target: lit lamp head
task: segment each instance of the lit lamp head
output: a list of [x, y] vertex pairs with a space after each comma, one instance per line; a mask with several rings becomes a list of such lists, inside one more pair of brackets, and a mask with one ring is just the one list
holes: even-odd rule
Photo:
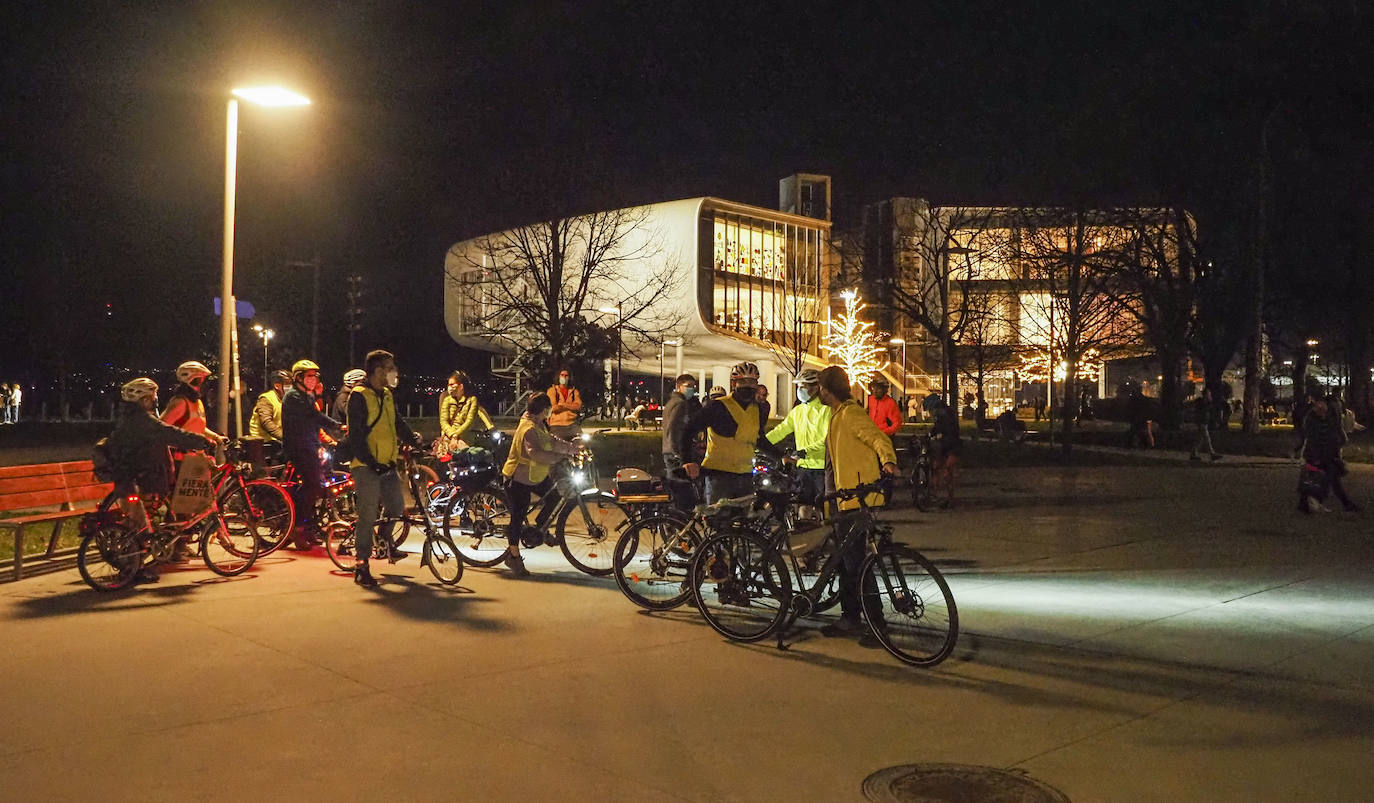
[[258, 105], [275, 107], [282, 106], [303, 106], [312, 104], [309, 98], [280, 86], [236, 88], [231, 91], [234, 96]]

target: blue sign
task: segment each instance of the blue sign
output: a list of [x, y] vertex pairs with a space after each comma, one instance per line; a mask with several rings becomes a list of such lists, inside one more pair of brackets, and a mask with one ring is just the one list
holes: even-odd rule
[[[252, 319], [255, 315], [255, 308], [251, 303], [243, 300], [236, 300], [235, 309], [237, 319]], [[214, 297], [213, 302], [214, 314], [220, 317], [222, 308], [222, 302], [220, 297]]]

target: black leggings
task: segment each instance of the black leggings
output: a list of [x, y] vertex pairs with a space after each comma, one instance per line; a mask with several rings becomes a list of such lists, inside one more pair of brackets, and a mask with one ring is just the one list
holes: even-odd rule
[[557, 493], [551, 493], [552, 485], [552, 477], [547, 477], [537, 485], [531, 486], [512, 479], [507, 480], [505, 487], [505, 497], [510, 519], [507, 530], [508, 543], [512, 546], [519, 545], [521, 531], [530, 508], [532, 496], [542, 496], [543, 504], [534, 526], [539, 529], [543, 529], [558, 498]]

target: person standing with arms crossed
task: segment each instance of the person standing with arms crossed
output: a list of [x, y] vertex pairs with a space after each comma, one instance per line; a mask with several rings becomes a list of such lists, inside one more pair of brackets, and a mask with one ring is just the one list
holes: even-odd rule
[[582, 409], [582, 401], [579, 391], [572, 385], [570, 371], [565, 368], [559, 372], [556, 384], [548, 389], [547, 394], [552, 404], [551, 412], [548, 417], [548, 424], [550, 431], [554, 436], [564, 440], [576, 440], [581, 434], [577, 421]]

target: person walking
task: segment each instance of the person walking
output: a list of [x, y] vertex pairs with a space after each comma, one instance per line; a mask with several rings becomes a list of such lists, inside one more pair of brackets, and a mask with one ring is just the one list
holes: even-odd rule
[[1193, 402], [1194, 411], [1196, 416], [1197, 437], [1190, 455], [1190, 461], [1201, 461], [1200, 450], [1205, 449], [1213, 462], [1222, 459], [1222, 455], [1216, 452], [1211, 439], [1211, 429], [1212, 419], [1216, 412], [1216, 408], [1210, 388], [1204, 386]]
[[[357, 518], [355, 524], [355, 583], [369, 589], [379, 586], [369, 569], [379, 508], [389, 517], [400, 515], [405, 508], [401, 480], [397, 467], [403, 443], [421, 446], [422, 440], [398, 413], [392, 391], [400, 383], [393, 353], [378, 349], [368, 353], [363, 364], [368, 379], [352, 388], [348, 405], [348, 442], [354, 458], [350, 463], [354, 480]], [[407, 555], [393, 549], [390, 556], [393, 563]], [[392, 527], [388, 525], [381, 535], [389, 541]]]
[[11, 392], [9, 383], [0, 384], [0, 424], [7, 424], [12, 423], [10, 402]]
[[[1326, 485], [1347, 512], [1358, 512], [1362, 508], [1348, 497], [1341, 481], [1347, 470], [1340, 453], [1347, 440], [1341, 424], [1341, 417], [1337, 407], [1326, 397], [1318, 395], [1311, 399], [1303, 420], [1304, 441], [1302, 447], [1302, 457], [1305, 462], [1304, 473], [1316, 471], [1323, 475]], [[1318, 499], [1314, 499], [1316, 489], [1305, 482], [1299, 484], [1298, 510], [1305, 514], [1326, 511]]]
[[885, 434], [892, 438], [903, 424], [903, 418], [895, 400], [889, 394], [890, 384], [881, 376], [872, 380], [869, 387], [870, 395], [867, 401], [867, 413], [878, 428]]
[[[834, 490], [851, 489], [897, 473], [896, 456], [890, 439], [852, 399], [850, 380], [842, 367], [832, 365], [822, 370], [818, 377], [819, 399], [831, 412], [826, 439], [826, 453], [829, 461], [828, 486]], [[872, 595], [878, 593], [875, 587], [861, 589], [860, 570], [866, 555], [867, 544], [859, 540], [841, 555], [842, 568], [839, 593], [841, 612], [839, 620], [821, 629], [825, 637], [841, 637], [862, 634], [858, 643], [866, 647], [881, 647], [880, 643], [863, 621], [861, 593]], [[858, 498], [838, 502], [839, 515], [835, 517], [836, 536], [843, 539], [863, 521]], [[882, 494], [871, 494], [864, 501], [871, 507], [883, 505]]]
[[775, 445], [789, 435], [793, 437], [796, 450], [800, 455], [798, 462], [798, 499], [801, 504], [814, 508], [825, 491], [826, 442], [833, 410], [820, 399], [820, 372], [812, 368], [802, 370], [794, 382], [797, 387], [796, 397], [798, 402], [779, 425], [768, 431], [766, 439]]
[[940, 395], [932, 393], [923, 403], [932, 416], [931, 439], [933, 468], [932, 492], [943, 490], [945, 495], [942, 506], [947, 508], [953, 505], [957, 473], [958, 455], [962, 447], [962, 442], [958, 419], [953, 410]]
[[577, 454], [580, 445], [552, 435], [548, 422], [553, 404], [548, 395], [532, 394], [527, 401], [525, 410], [512, 438], [511, 449], [502, 470], [505, 481], [505, 494], [509, 520], [507, 531], [508, 546], [504, 564], [517, 578], [530, 575], [520, 553], [522, 533], [533, 496], [542, 497], [543, 503], [533, 527], [543, 532], [558, 498], [549, 469], [560, 460]]
[[1126, 436], [1126, 448], [1134, 448], [1138, 445], [1142, 448], [1153, 448], [1153, 439], [1150, 429], [1150, 413], [1148, 400], [1144, 397], [1139, 387], [1132, 387], [1126, 404], [1128, 421], [1128, 428]]
[[11, 384], [10, 393], [10, 423], [15, 424], [19, 423], [21, 414], [21, 405], [23, 392], [21, 383], [16, 382]]
[[578, 418], [582, 410], [582, 399], [577, 388], [573, 386], [570, 371], [565, 368], [559, 372], [556, 383], [548, 389], [547, 394], [552, 404], [551, 412], [548, 417], [549, 428], [553, 435], [565, 440], [576, 440], [581, 434]]
[[284, 454], [294, 469], [297, 480], [294, 497], [297, 525], [293, 533], [293, 545], [300, 550], [311, 550], [318, 541], [316, 515], [316, 506], [324, 491], [324, 470], [319, 451], [321, 430], [339, 431], [341, 423], [319, 411], [315, 401], [320, 382], [319, 366], [311, 360], [301, 359], [292, 365], [292, 386], [284, 394], [281, 404], [282, 439]]
[[745, 496], [753, 493], [753, 468], [755, 447], [776, 454], [777, 450], [764, 436], [764, 427], [770, 412], [768, 404], [755, 399], [760, 370], [753, 362], [741, 362], [732, 367], [730, 376], [731, 392], [716, 402], [707, 405], [685, 425], [677, 450], [679, 454], [686, 454], [690, 445], [700, 433], [706, 433], [706, 451], [702, 461], [685, 463], [683, 468], [692, 480], [705, 475], [705, 501], [709, 504], [723, 499]]

